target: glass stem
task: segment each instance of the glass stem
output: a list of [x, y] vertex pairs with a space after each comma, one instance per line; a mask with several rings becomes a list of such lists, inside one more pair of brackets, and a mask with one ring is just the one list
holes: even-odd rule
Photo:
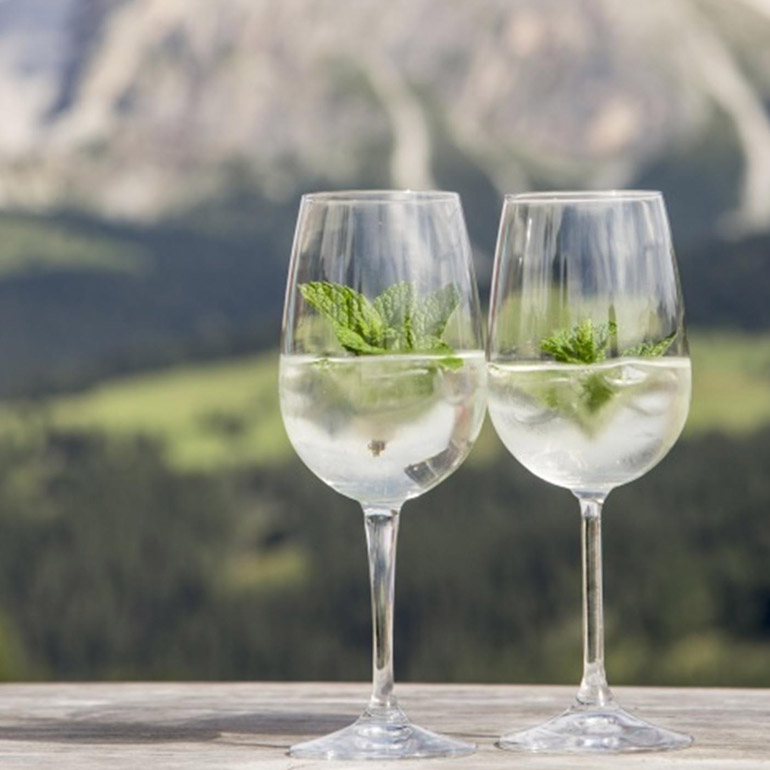
[[607, 683], [604, 664], [604, 631], [602, 569], [601, 515], [604, 497], [578, 495], [581, 511], [583, 599], [583, 636], [584, 658], [583, 675], [577, 698], [579, 704], [585, 706], [604, 706], [614, 699]]
[[382, 716], [384, 712], [398, 711], [396, 698], [393, 694], [394, 684], [393, 659], [393, 619], [396, 548], [400, 512], [396, 509], [364, 507], [366, 536], [367, 540], [372, 604], [373, 638], [373, 688], [367, 713]]

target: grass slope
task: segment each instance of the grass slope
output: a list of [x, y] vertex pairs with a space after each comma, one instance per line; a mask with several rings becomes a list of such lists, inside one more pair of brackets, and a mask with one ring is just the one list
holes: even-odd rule
[[[277, 353], [271, 352], [258, 356], [217, 363], [186, 365], [165, 371], [107, 381], [80, 394], [52, 398], [46, 405], [54, 423], [68, 427], [86, 427], [124, 435], [142, 433], [158, 438], [165, 444], [169, 460], [178, 467], [202, 469], [236, 465], [280, 463], [292, 454], [279, 415], [277, 387]], [[693, 436], [717, 430], [733, 435], [744, 435], [770, 423], [770, 334], [722, 333], [693, 333], [691, 341], [694, 377], [693, 400], [685, 436]], [[499, 442], [488, 424], [471, 456], [471, 462], [484, 462], [501, 450]]]
[[737, 435], [750, 433], [770, 423], [770, 333], [760, 334], [732, 332], [701, 332], [691, 336], [691, 351], [693, 366], [693, 398], [685, 435], [690, 435], [715, 430]]
[[54, 398], [47, 405], [52, 420], [62, 427], [85, 427], [124, 435], [139, 433], [155, 437], [164, 443], [169, 461], [177, 467], [203, 469], [244, 464], [268, 464], [284, 460], [291, 452], [280, 418], [277, 389], [277, 354], [268, 353], [226, 362], [180, 366], [167, 371], [107, 381], [80, 394]]

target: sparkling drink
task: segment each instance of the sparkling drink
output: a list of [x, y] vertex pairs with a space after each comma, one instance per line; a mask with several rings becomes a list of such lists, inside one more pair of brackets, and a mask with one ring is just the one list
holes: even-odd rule
[[461, 464], [478, 434], [484, 415], [486, 366], [482, 352], [476, 351], [449, 357], [416, 354], [326, 358], [301, 355], [282, 355], [280, 365], [280, 392], [285, 426], [294, 448], [305, 464], [334, 490], [360, 501], [386, 504], [415, 497], [438, 483]]
[[530, 364], [498, 362], [489, 366], [489, 410], [495, 428], [509, 451], [531, 472], [552, 484], [586, 492], [604, 492], [641, 476], [661, 460], [677, 440], [687, 416], [691, 386], [691, 371], [689, 358], [669, 356], [655, 359], [621, 358], [585, 366], [547, 362]]

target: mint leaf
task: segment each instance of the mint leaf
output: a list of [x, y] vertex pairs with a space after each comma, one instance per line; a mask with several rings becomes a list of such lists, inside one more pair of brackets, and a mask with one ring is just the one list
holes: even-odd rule
[[339, 343], [347, 351], [356, 355], [380, 355], [390, 352], [409, 352], [443, 356], [438, 362], [439, 367], [453, 370], [463, 367], [462, 359], [454, 355], [454, 349], [441, 339], [447, 323], [460, 301], [460, 293], [452, 283], [420, 300], [412, 283], [400, 282], [389, 287], [371, 303], [365, 296], [346, 286], [329, 282], [309, 282], [298, 287], [302, 297], [326, 318], [332, 327]]
[[[540, 350], [558, 362], [563, 363], [589, 366], [606, 360], [608, 347], [612, 344], [613, 349], [617, 349], [618, 326], [613, 320], [606, 324], [595, 325], [591, 319], [585, 319], [571, 329], [559, 330], [540, 341]], [[596, 412], [609, 402], [617, 390], [601, 372], [587, 372], [581, 382], [581, 399], [586, 410], [592, 414]], [[667, 337], [656, 342], [643, 342], [622, 352], [622, 357], [658, 357], [666, 352], [676, 337], [676, 331]], [[558, 408], [558, 403], [549, 403], [550, 408]], [[551, 401], [555, 401], [557, 397], [550, 395]]]
[[560, 363], [583, 364], [592, 364], [604, 360], [606, 356], [606, 350], [611, 339], [617, 337], [617, 325], [613, 322], [596, 327], [591, 319], [585, 319], [570, 330], [559, 330], [540, 342], [540, 350]]
[[405, 322], [413, 316], [415, 304], [415, 289], [413, 284], [409, 282], [399, 282], [389, 287], [376, 298], [373, 305], [383, 320], [387, 327], [395, 330], [404, 326]]
[[452, 347], [439, 338], [432, 336], [418, 338], [416, 341], [415, 351], [422, 353], [451, 356], [455, 354]]
[[462, 368], [464, 363], [462, 358], [456, 356], [452, 356], [448, 355], [440, 359], [438, 363], [440, 367], [454, 371]]
[[298, 286], [303, 298], [329, 321], [341, 345], [347, 350], [356, 354], [385, 352], [385, 325], [379, 313], [367, 298], [349, 287], [329, 282], [309, 282]]
[[617, 349], [617, 341], [618, 329], [616, 321], [610, 321], [606, 324], [600, 325], [596, 330], [595, 342], [597, 355], [599, 356], [599, 360], [605, 360], [607, 351], [611, 341]]
[[449, 284], [425, 297], [417, 303], [414, 313], [414, 331], [419, 345], [421, 339], [441, 338], [450, 317], [459, 304], [460, 300], [460, 294], [455, 284]]
[[677, 332], [675, 331], [666, 337], [656, 342], [642, 342], [624, 351], [622, 355], [625, 357], [658, 357], [664, 354], [675, 340]]
[[616, 389], [608, 380], [605, 375], [599, 372], [594, 372], [586, 375], [581, 382], [581, 396], [587, 410], [592, 414], [596, 412], [604, 406], [616, 393]]
[[348, 351], [358, 355], [366, 354], [371, 355], [381, 354], [386, 352], [383, 348], [371, 345], [361, 335], [354, 331], [341, 326], [335, 326], [335, 333], [340, 344]]
[[373, 304], [386, 325], [385, 336], [385, 346], [388, 350], [399, 351], [409, 351], [414, 349], [415, 343], [413, 325], [413, 316], [415, 304], [415, 293], [414, 284], [407, 282], [400, 282], [391, 286], [376, 298]]

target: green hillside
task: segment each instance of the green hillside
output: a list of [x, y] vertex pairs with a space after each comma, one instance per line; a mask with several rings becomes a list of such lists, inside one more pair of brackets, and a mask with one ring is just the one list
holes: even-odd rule
[[46, 406], [52, 420], [58, 427], [95, 429], [124, 435], [143, 434], [159, 439], [165, 446], [168, 460], [178, 468], [201, 469], [248, 464], [267, 464], [284, 461], [291, 451], [283, 429], [279, 412], [277, 386], [277, 356], [273, 352], [258, 356], [208, 364], [186, 365], [147, 375], [125, 377], [105, 382], [79, 394], [50, 399]]
[[690, 436], [715, 430], [734, 435], [746, 435], [770, 423], [770, 333], [758, 334], [734, 332], [701, 332], [691, 335], [691, 350], [693, 365], [693, 397], [686, 432]]
[[[277, 387], [277, 353], [269, 353], [216, 363], [186, 365], [150, 374], [112, 379], [75, 395], [58, 396], [42, 402], [55, 425], [66, 428], [88, 428], [128, 436], [141, 433], [158, 439], [165, 445], [168, 460], [180, 469], [203, 469], [283, 462], [292, 454], [279, 415]], [[756, 335], [745, 333], [718, 333], [695, 333], [691, 341], [694, 374], [693, 399], [685, 436], [691, 437], [714, 430], [740, 437], [770, 423], [770, 334]], [[483, 462], [500, 451], [500, 444], [487, 426], [470, 461]]]

